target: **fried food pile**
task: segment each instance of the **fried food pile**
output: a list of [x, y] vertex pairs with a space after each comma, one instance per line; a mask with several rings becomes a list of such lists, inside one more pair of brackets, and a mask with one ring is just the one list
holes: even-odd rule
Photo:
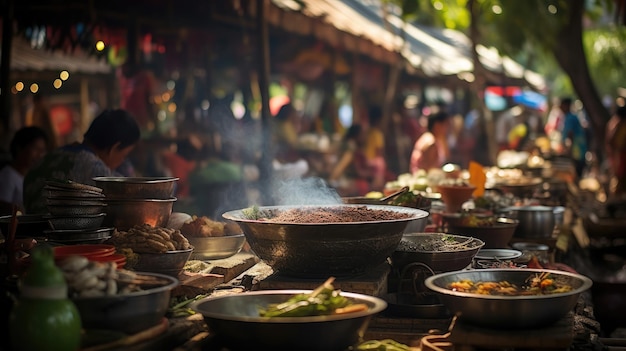
[[241, 233], [241, 230], [238, 224], [234, 222], [221, 222], [212, 220], [205, 216], [200, 217], [193, 215], [191, 219], [187, 221], [181, 226], [180, 230], [185, 236], [194, 237], [217, 237]]
[[164, 253], [168, 251], [184, 250], [192, 248], [186, 237], [178, 230], [169, 228], [157, 227], [153, 227], [147, 223], [142, 225], [136, 225], [127, 231], [121, 231], [115, 230], [111, 238], [106, 242], [119, 248], [127, 248], [136, 253]]

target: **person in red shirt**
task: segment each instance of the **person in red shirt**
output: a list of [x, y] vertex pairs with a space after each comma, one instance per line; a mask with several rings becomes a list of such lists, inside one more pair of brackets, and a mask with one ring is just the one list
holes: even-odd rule
[[168, 149], [161, 155], [162, 157], [163, 164], [171, 176], [179, 178], [177, 185], [176, 196], [179, 198], [184, 198], [188, 197], [190, 192], [189, 175], [196, 167], [197, 163], [196, 159], [198, 152], [198, 150], [194, 144], [188, 140], [182, 140], [177, 142], [175, 148]]

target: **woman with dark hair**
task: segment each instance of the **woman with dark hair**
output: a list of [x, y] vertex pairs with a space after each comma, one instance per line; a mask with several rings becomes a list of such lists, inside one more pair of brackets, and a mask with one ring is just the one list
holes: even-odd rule
[[38, 162], [42, 159], [46, 152], [47, 148], [48, 140], [46, 132], [42, 129], [34, 126], [20, 128], [15, 134], [10, 144], [11, 162], [0, 168], [0, 214], [11, 214], [11, 206], [16, 205], [18, 209], [23, 210], [23, 187], [24, 177], [29, 170]]
[[274, 140], [276, 147], [276, 159], [282, 163], [289, 163], [297, 161], [300, 157], [296, 148], [298, 141], [298, 113], [291, 103], [287, 103], [281, 107], [279, 111], [274, 118], [275, 120], [275, 125]]
[[93, 178], [100, 176], [121, 176], [115, 169], [121, 166], [140, 138], [140, 131], [136, 121], [126, 110], [105, 110], [93, 120], [84, 136], [83, 142], [66, 145], [51, 152], [35, 167], [26, 176], [24, 182], [24, 203], [27, 213], [46, 213], [45, 201], [42, 190], [46, 180], [71, 180], [79, 183], [95, 185]]

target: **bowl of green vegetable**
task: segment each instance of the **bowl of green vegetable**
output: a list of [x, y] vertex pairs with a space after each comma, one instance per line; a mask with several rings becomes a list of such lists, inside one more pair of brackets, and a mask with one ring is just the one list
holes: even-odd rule
[[334, 289], [330, 279], [314, 290], [265, 290], [209, 297], [193, 302], [190, 308], [202, 314], [210, 330], [221, 344], [231, 350], [248, 350], [253, 349], [276, 350], [344, 350], [359, 344], [372, 316], [382, 311], [387, 307], [387, 303], [379, 298], [362, 294], [344, 292]]

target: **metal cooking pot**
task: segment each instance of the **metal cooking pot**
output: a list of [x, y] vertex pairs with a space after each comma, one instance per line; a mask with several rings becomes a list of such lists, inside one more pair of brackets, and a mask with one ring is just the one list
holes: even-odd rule
[[527, 238], [548, 238], [552, 236], [555, 228], [555, 216], [553, 207], [545, 206], [520, 206], [516, 207], [509, 207], [506, 211], [510, 213], [510, 217], [516, 218], [519, 222], [514, 234], [514, 237]]

